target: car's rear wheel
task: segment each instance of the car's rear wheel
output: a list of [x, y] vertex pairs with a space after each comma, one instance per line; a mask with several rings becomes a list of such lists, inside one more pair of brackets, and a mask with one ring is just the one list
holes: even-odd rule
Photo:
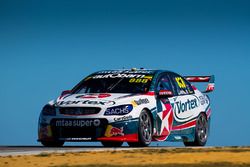
[[64, 141], [41, 141], [41, 144], [46, 147], [62, 147], [64, 145]]
[[208, 135], [209, 130], [208, 121], [204, 113], [201, 113], [198, 118], [196, 123], [195, 134], [195, 140], [192, 142], [185, 142], [184, 140], [184, 145], [187, 146], [203, 146], [205, 145], [207, 141]]
[[142, 110], [142, 111], [139, 117], [139, 122], [138, 133], [138, 137], [139, 141], [137, 142], [128, 142], [128, 145], [132, 147], [145, 147], [149, 145], [151, 143], [152, 139], [152, 133], [153, 129], [152, 124], [152, 120], [150, 115], [147, 110]]
[[121, 147], [123, 143], [124, 142], [117, 142], [105, 141], [101, 141], [102, 145], [105, 147]]

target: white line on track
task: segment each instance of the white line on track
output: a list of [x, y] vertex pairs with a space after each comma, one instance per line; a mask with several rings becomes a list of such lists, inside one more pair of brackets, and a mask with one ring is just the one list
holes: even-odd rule
[[96, 147], [83, 147], [85, 148], [77, 147], [62, 147], [56, 148], [58, 147], [53, 148], [43, 147], [34, 147], [36, 146], [30, 147], [20, 147], [4, 146], [0, 146], [0, 156], [9, 156], [28, 155], [38, 155], [42, 153], [61, 153], [76, 152], [80, 152], [99, 151], [115, 151], [126, 150], [137, 149], [141, 149], [139, 148], [132, 148], [126, 147], [114, 148]]

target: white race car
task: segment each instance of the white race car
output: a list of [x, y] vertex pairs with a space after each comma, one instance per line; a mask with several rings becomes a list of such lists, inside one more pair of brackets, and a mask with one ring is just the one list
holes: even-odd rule
[[51, 101], [43, 107], [39, 118], [38, 139], [44, 146], [62, 146], [65, 141], [101, 141], [104, 146], [115, 147], [121, 146], [123, 142], [127, 142], [129, 146], [147, 146], [153, 141], [183, 141], [186, 146], [205, 146], [208, 136], [211, 112], [210, 103], [208, 96], [199, 91], [191, 82], [208, 82], [207, 88], [204, 93], [210, 92], [214, 90], [214, 76], [195, 76], [183, 77], [173, 72], [161, 70], [130, 69], [132, 70], [107, 70], [94, 73], [84, 79], [71, 90], [65, 91], [55, 100]]

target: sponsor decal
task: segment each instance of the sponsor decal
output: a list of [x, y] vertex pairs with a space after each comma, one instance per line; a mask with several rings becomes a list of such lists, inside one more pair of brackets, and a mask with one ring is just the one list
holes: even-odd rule
[[102, 93], [100, 94], [88, 94], [77, 96], [75, 97], [78, 98], [104, 98], [112, 96], [111, 95], [106, 93]]
[[113, 107], [107, 108], [104, 114], [104, 115], [108, 116], [109, 115], [125, 115], [129, 113], [133, 110], [133, 106], [130, 104], [126, 105], [122, 105]]
[[110, 78], [143, 78], [146, 76], [143, 74], [127, 74], [121, 73], [123, 74], [117, 73], [119, 74], [110, 74], [100, 75], [96, 75], [92, 76], [93, 79], [97, 79]]
[[128, 115], [130, 116], [126, 116], [115, 118], [114, 117], [114, 121], [124, 121], [129, 120], [133, 118], [132, 115]]
[[110, 125], [109, 124], [106, 130], [105, 135], [107, 137], [120, 136], [124, 136], [123, 129], [123, 127], [120, 128], [114, 127]]
[[170, 90], [160, 90], [159, 93], [160, 96], [173, 96], [173, 92]]
[[142, 105], [140, 104], [145, 104], [149, 103], [149, 100], [146, 98], [143, 99], [135, 100], [132, 101], [133, 106]]
[[182, 112], [182, 113], [188, 111], [189, 111], [199, 106], [198, 105], [197, 99], [188, 99], [187, 101], [183, 102], [182, 101], [178, 101], [175, 103], [177, 107], [178, 110], [178, 114]]
[[129, 74], [136, 74], [140, 73], [145, 74], [150, 74], [155, 72], [151, 70], [138, 70], [134, 71], [128, 70], [108, 70], [106, 71], [100, 71], [96, 73], [99, 74], [118, 74], [122, 73]]
[[[68, 101], [59, 101], [55, 104], [58, 105], [72, 105], [83, 104], [98, 105], [106, 105], [111, 104], [109, 105], [113, 105], [116, 103], [113, 101], [102, 101], [86, 100], [76, 100], [72, 101], [70, 100]], [[80, 97], [75, 97], [78, 98]]]
[[60, 127], [89, 127], [93, 126], [97, 127], [100, 126], [101, 122], [99, 119], [89, 120], [67, 120], [61, 119], [63, 120], [56, 120], [55, 125], [55, 126]]
[[208, 100], [207, 96], [199, 96], [200, 101], [201, 105], [208, 104], [209, 104], [209, 100]]
[[196, 115], [198, 111], [197, 109], [200, 105], [199, 98], [195, 96], [189, 96], [189, 98], [183, 99], [177, 98], [174, 103], [173, 105], [172, 103], [174, 110], [174, 114], [176, 121], [180, 122], [184, 122], [189, 120]]

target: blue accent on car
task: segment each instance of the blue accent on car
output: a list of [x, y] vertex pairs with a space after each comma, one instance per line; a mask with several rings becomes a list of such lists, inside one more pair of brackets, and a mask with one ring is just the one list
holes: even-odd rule
[[112, 115], [125, 115], [129, 113], [133, 110], [133, 106], [130, 104], [126, 104], [128, 105], [122, 105], [113, 107], [107, 108], [104, 114], [105, 115], [107, 116]]

